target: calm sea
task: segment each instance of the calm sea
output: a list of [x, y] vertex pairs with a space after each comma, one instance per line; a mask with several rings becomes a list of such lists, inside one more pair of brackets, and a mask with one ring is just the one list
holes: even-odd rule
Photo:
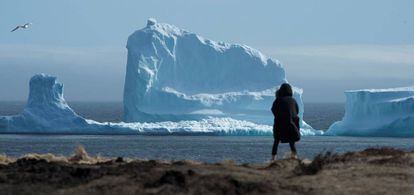
[[[76, 146], [80, 144], [84, 146], [91, 155], [98, 155], [114, 157], [120, 156], [133, 158], [177, 160], [188, 159], [209, 162], [218, 162], [230, 159], [240, 163], [262, 163], [269, 160], [273, 137], [254, 136], [250, 137], [234, 136], [107, 136], [85, 135], [0, 135], [0, 152], [15, 157], [30, 153], [51, 153], [59, 155], [70, 155]], [[359, 150], [371, 147], [394, 147], [409, 150], [414, 150], [414, 138], [382, 138], [334, 137], [321, 136], [317, 137], [303, 137], [297, 146], [300, 157], [311, 159], [317, 154], [328, 151], [340, 153]], [[304, 119], [316, 129], [327, 129], [333, 122], [341, 119], [344, 112], [344, 104], [306, 104]], [[122, 113], [122, 103], [99, 103], [71, 102], [70, 105], [79, 115], [99, 121], [120, 121]], [[24, 102], [0, 102], [0, 115], [10, 115], [19, 113], [24, 107]], [[287, 144], [280, 144], [279, 158], [288, 152]]]

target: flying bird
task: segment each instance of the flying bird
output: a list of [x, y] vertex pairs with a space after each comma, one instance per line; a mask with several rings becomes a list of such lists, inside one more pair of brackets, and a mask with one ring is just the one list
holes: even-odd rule
[[12, 30], [10, 31], [13, 32], [19, 29], [20, 28], [26, 29], [29, 28], [30, 25], [32, 25], [32, 23], [27, 23], [23, 25], [19, 25], [17, 26]]

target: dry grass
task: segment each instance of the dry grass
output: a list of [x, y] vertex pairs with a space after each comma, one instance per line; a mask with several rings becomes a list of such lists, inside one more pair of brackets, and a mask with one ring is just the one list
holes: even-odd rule
[[8, 164], [16, 161], [16, 159], [8, 156], [4, 154], [1, 154], [0, 157], [0, 165], [6, 165]]
[[94, 164], [109, 161], [110, 159], [103, 157], [102, 157], [99, 155], [98, 155], [94, 157], [89, 156], [87, 152], [83, 146], [82, 145], [78, 145], [74, 152], [74, 155], [73, 155], [67, 159], [68, 161], [72, 163], [85, 164]]
[[0, 164], [6, 165], [15, 162], [19, 159], [25, 159], [44, 160], [48, 162], [60, 162], [78, 164], [94, 164], [106, 162], [112, 160], [109, 158], [103, 157], [99, 155], [93, 157], [88, 155], [87, 151], [85, 149], [82, 145], [78, 145], [75, 149], [73, 154], [72, 155], [67, 157], [65, 156], [60, 156], [49, 153], [43, 154], [34, 153], [30, 153], [18, 158], [15, 158], [5, 155], [6, 154], [0, 155]]
[[63, 156], [57, 156], [53, 154], [49, 153], [44, 154], [30, 153], [31, 154], [27, 154], [20, 158], [18, 159], [27, 159], [46, 160], [48, 162], [68, 162], [68, 161], [67, 157]]

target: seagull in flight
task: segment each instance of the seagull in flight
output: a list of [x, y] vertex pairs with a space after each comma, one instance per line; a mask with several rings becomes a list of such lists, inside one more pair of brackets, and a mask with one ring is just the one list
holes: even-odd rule
[[26, 29], [30, 27], [32, 24], [33, 23], [27, 23], [23, 25], [19, 25], [14, 28], [11, 32], [13, 32], [19, 29], [20, 28]]

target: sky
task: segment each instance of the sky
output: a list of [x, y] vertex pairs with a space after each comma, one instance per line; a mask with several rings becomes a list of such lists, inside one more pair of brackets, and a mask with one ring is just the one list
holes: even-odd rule
[[[126, 62], [126, 43], [128, 36], [137, 30], [145, 27], [147, 19], [151, 17], [155, 18], [160, 22], [173, 24], [212, 40], [244, 44], [257, 48], [265, 54], [279, 60], [285, 68], [289, 82], [304, 89], [304, 102], [345, 102], [343, 91], [352, 89], [414, 86], [414, 1], [410, 0], [340, 0], [294, 0], [290, 1], [266, 0], [249, 1], [225, 0], [149, 0], [145, 1], [135, 0], [108, 1], [104, 0], [35, 0], [0, 0], [0, 101], [25, 101], [28, 95], [28, 83], [31, 76], [41, 72], [56, 75], [65, 87], [65, 99], [69, 101], [122, 101]], [[30, 29], [10, 32], [15, 26], [28, 22], [34, 23]]]

